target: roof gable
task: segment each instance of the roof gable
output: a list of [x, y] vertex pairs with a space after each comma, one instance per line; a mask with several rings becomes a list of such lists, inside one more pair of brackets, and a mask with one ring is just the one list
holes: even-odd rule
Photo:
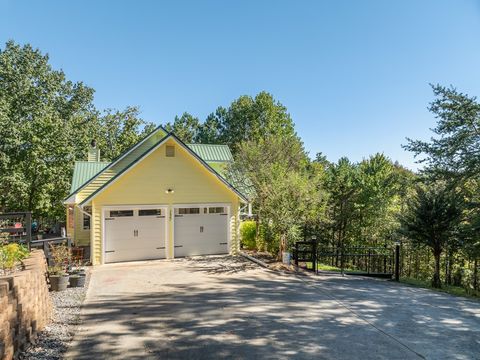
[[105, 167], [99, 171], [85, 182], [77, 187], [67, 198], [70, 198], [71, 196], [76, 194], [80, 201], [81, 201], [93, 193], [104, 184], [121, 172], [126, 168], [147, 150], [168, 134], [160, 125], [143, 139], [111, 162]]
[[174, 139], [182, 147], [191, 155], [204, 166], [226, 186], [232, 191], [236, 193], [242, 200], [247, 201], [247, 198], [214, 169], [187, 145], [172, 133], [170, 133], [155, 144], [118, 173], [108, 179], [100, 186], [87, 196], [80, 200], [80, 205], [84, 205], [91, 201], [96, 196], [125, 173], [128, 171], [158, 148], [170, 138]]

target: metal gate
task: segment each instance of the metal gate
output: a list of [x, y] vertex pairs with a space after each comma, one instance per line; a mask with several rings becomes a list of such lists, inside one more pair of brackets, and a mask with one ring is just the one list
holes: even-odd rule
[[376, 247], [361, 246], [349, 247], [326, 247], [319, 244], [315, 238], [309, 241], [302, 241], [296, 242], [293, 254], [295, 265], [316, 272], [318, 271], [318, 264], [328, 265], [344, 274], [369, 276], [399, 280], [399, 267], [400, 247], [398, 243], [393, 248], [388, 246]]

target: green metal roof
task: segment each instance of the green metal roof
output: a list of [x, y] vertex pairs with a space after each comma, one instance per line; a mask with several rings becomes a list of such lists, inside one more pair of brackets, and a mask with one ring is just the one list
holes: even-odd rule
[[210, 144], [187, 144], [187, 146], [206, 162], [226, 162], [233, 161], [233, 157], [231, 151], [227, 145]]
[[[225, 181], [225, 175], [226, 163], [233, 161], [232, 153], [227, 145], [209, 144], [184, 144], [173, 134], [169, 134], [173, 136], [189, 149], [205, 163], [209, 166]], [[97, 162], [77, 161], [75, 165], [70, 193], [72, 194], [79, 190], [103, 170], [108, 171], [107, 168], [112, 162]], [[131, 161], [120, 171], [112, 175], [111, 179], [108, 180], [85, 199], [83, 202], [85, 202], [111, 181], [139, 160], [143, 156], [135, 154]], [[161, 138], [152, 148], [165, 139], [166, 138]]]
[[84, 184], [111, 163], [109, 162], [96, 162], [80, 161], [76, 161], [75, 163], [72, 181], [70, 193], [73, 193]]

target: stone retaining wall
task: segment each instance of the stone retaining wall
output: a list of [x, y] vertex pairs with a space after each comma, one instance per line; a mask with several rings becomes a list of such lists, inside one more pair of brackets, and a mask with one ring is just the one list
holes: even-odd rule
[[33, 250], [30, 256], [23, 261], [25, 269], [10, 276], [0, 277], [0, 359], [5, 360], [13, 359], [28, 343], [33, 341], [39, 331], [43, 330], [45, 326], [51, 318], [52, 310], [52, 305], [46, 280], [47, 267], [43, 251], [39, 250]]

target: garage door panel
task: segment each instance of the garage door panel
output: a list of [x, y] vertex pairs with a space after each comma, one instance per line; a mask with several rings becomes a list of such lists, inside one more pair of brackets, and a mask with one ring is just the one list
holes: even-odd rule
[[166, 219], [164, 215], [165, 210], [157, 209], [142, 209], [138, 210], [108, 210], [106, 215], [111, 215], [105, 219], [105, 233], [106, 237], [105, 244], [105, 262], [114, 262], [157, 259], [165, 258], [166, 253], [165, 244], [165, 239]]
[[[201, 211], [195, 214], [186, 214], [187, 210], [183, 210], [184, 214], [175, 216], [174, 235], [175, 238], [174, 243], [175, 244], [174, 253], [175, 257], [216, 254], [223, 254], [228, 253], [228, 216], [217, 213], [208, 213], [208, 205], [199, 208]], [[182, 209], [177, 209], [177, 214]]]

